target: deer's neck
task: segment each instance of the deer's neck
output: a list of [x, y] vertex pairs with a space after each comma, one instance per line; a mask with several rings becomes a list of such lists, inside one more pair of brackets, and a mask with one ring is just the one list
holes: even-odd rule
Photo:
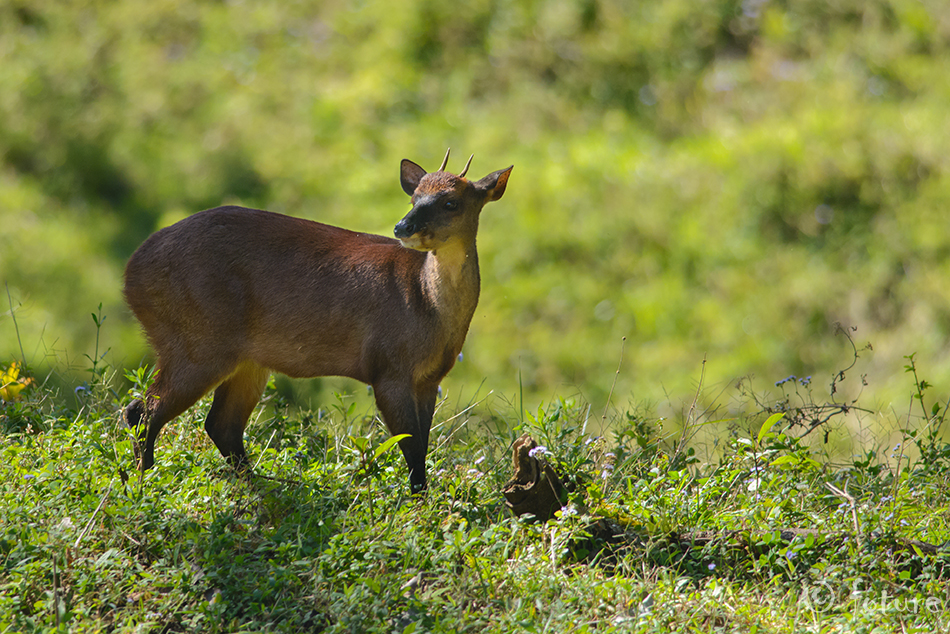
[[422, 273], [422, 280], [424, 291], [449, 332], [463, 339], [478, 301], [480, 282], [478, 260], [474, 237], [470, 240], [458, 240], [450, 242], [427, 254]]

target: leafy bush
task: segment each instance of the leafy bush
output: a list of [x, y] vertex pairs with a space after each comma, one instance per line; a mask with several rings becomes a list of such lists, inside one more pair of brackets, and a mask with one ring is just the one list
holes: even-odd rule
[[[13, 355], [25, 341], [30, 365], [43, 368], [42, 352], [90, 349], [95, 333], [91, 324], [73, 319], [75, 307], [99, 305], [112, 321], [103, 343], [116, 367], [140, 365], [147, 348], [120, 297], [122, 263], [150, 232], [199, 209], [234, 201], [388, 235], [405, 205], [395, 167], [405, 155], [432, 167], [447, 145], [476, 155], [474, 172], [516, 164], [505, 206], [484, 215], [480, 243], [484, 290], [465, 353], [445, 387], [459, 394], [491, 376], [490, 390], [539, 402], [576, 396], [602, 404], [613, 376], [618, 341], [629, 338], [628, 371], [620, 376], [615, 394], [655, 401], [689, 393], [704, 352], [709, 384], [726, 384], [751, 371], [764, 379], [829, 373], [845, 346], [828, 342], [838, 322], [877, 344], [867, 377], [881, 405], [902, 397], [901, 377], [891, 370], [914, 349], [940, 386], [950, 378], [940, 360], [946, 347], [947, 208], [947, 40], [937, 4], [909, 0], [774, 3], [749, 1], [627, 3], [614, 1], [473, 2], [461, 12], [424, 0], [405, 1], [397, 12], [381, 1], [303, 5], [267, 2], [186, 6], [180, 3], [10, 3], [0, 9], [4, 73], [0, 81], [0, 264], [21, 333], [0, 320], [0, 354]], [[321, 399], [350, 387], [323, 381]]]

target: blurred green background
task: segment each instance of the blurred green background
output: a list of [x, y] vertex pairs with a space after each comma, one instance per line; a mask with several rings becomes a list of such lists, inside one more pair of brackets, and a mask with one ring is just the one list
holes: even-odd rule
[[910, 387], [902, 357], [915, 352], [923, 375], [946, 391], [950, 383], [947, 355], [950, 332], [950, 14], [939, 0], [662, 0], [474, 0], [460, 4], [423, 0], [181, 2], [173, 0], [74, 1], [0, 0], [0, 283], [5, 283], [0, 321], [0, 366], [24, 353], [30, 365], [83, 371], [95, 349], [96, 326], [88, 316], [102, 303], [101, 351], [118, 367], [150, 361], [148, 347], [120, 296], [123, 263], [146, 235], [193, 212], [224, 203], [238, 203], [387, 235], [409, 207], [398, 181], [398, 160], [406, 157], [434, 170], [449, 145], [455, 151], [448, 169], [458, 171], [471, 152], [473, 177], [515, 164], [505, 199], [486, 207], [479, 236], [483, 289], [464, 353], [445, 386], [461, 400], [489, 392], [534, 403], [577, 393], [602, 408], [614, 381], [614, 403], [690, 399], [706, 357], [705, 385], [714, 392], [751, 373], [763, 390], [788, 375], [813, 376], [817, 392], [826, 394], [831, 374], [851, 362], [850, 346], [834, 325], [849, 327], [859, 348], [870, 342], [854, 371], [866, 376], [865, 403], [906, 410]]

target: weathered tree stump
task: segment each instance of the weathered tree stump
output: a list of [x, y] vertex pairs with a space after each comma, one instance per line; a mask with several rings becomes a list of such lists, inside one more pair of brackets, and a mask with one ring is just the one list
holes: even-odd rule
[[514, 442], [513, 451], [513, 460], [514, 476], [502, 487], [508, 508], [517, 516], [532, 514], [537, 521], [546, 521], [554, 516], [555, 512], [563, 506], [565, 488], [557, 474], [542, 456], [533, 455], [531, 450], [537, 448], [537, 444], [527, 433]]

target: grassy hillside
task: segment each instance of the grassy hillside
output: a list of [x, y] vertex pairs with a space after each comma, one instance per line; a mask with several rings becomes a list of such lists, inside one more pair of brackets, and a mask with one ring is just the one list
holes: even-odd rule
[[[906, 402], [902, 357], [914, 353], [937, 385], [948, 385], [950, 191], [948, 172], [950, 27], [940, 2], [914, 0], [811, 2], [554, 0], [547, 2], [478, 0], [457, 8], [424, 0], [345, 2], [8, 2], [0, 6], [0, 277], [8, 289], [18, 332], [7, 310], [0, 320], [0, 359], [21, 356], [33, 367], [81, 368], [97, 337], [113, 365], [137, 367], [149, 353], [120, 296], [122, 263], [149, 233], [192, 212], [226, 202], [256, 206], [388, 235], [408, 206], [397, 182], [398, 161], [406, 156], [433, 170], [448, 145], [456, 150], [450, 169], [474, 152], [474, 175], [515, 164], [506, 199], [486, 210], [479, 237], [484, 290], [462, 362], [445, 383], [463, 401], [479, 389], [535, 403], [577, 393], [601, 407], [611, 389], [625, 336], [624, 361], [614, 392], [620, 403], [690, 399], [706, 357], [705, 383], [718, 389], [750, 373], [764, 389], [786, 375], [828, 377], [851, 358], [837, 323], [871, 346], [855, 371], [868, 377], [864, 397], [885, 408]], [[86, 316], [102, 304], [106, 320], [101, 331]]]
[[[585, 430], [591, 416], [588, 405], [558, 402], [523, 418], [514, 410], [494, 411], [491, 424], [442, 403], [433, 435], [428, 496], [409, 498], [405, 465], [379, 424], [346, 404], [297, 416], [272, 387], [247, 436], [256, 475], [242, 479], [229, 470], [200, 427], [208, 404], [168, 427], [158, 441], [156, 466], [143, 476], [134, 471], [130, 434], [116, 423], [115, 409], [129, 399], [99, 382], [69, 398], [33, 384], [0, 406], [0, 631], [5, 632], [597, 632], [941, 632], [950, 627], [947, 543], [949, 448], [938, 436], [945, 417], [915, 414], [897, 421], [903, 442], [834, 462], [821, 441], [811, 447], [794, 414], [729, 421], [731, 433], [716, 456], [683, 443], [711, 420], [697, 412], [670, 422], [649, 411], [611, 415], [613, 433], [598, 437]], [[538, 450], [569, 487], [554, 518], [544, 523], [511, 516], [500, 490], [511, 475], [511, 440], [527, 431], [546, 449]], [[926, 395], [920, 405], [929, 412], [933, 402]]]

